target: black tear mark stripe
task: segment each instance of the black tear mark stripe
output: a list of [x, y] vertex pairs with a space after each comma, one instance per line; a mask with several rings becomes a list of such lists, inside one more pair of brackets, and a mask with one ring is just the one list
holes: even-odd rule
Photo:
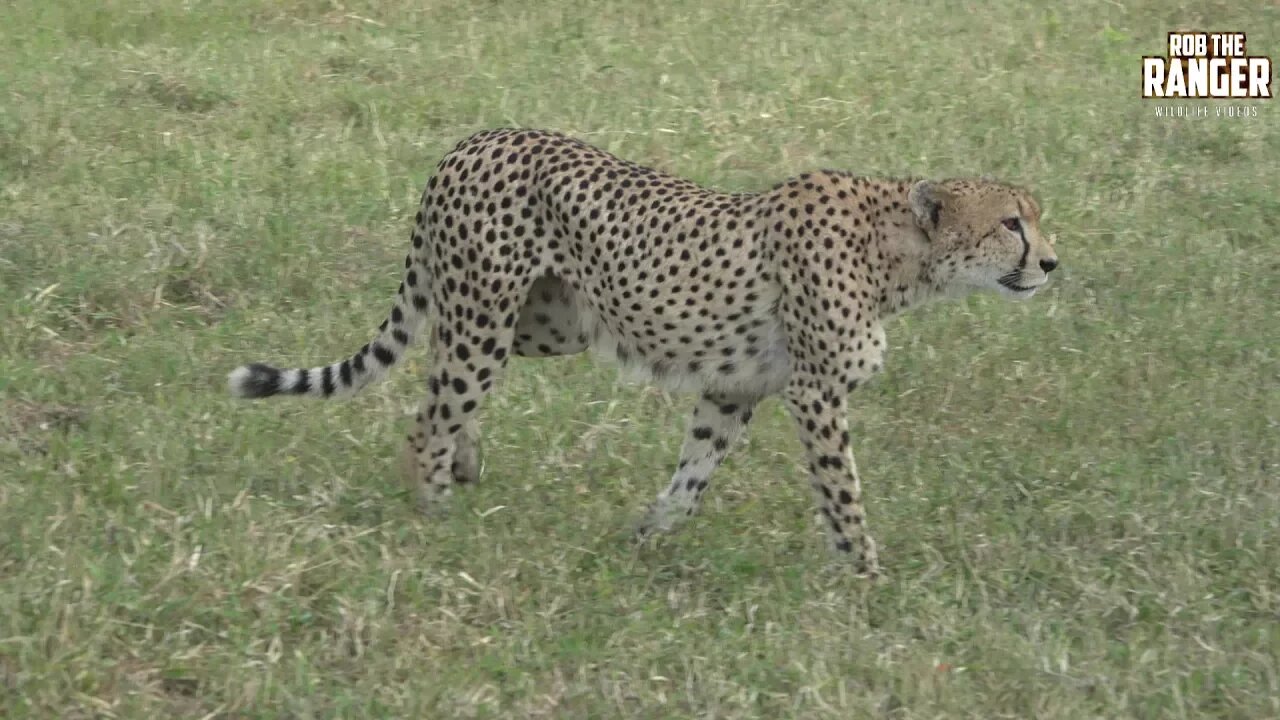
[[1025, 231], [1020, 220], [1019, 220], [1018, 227], [1019, 236], [1023, 245], [1023, 252], [1019, 264], [1019, 269], [1025, 269], [1030, 247], [1025, 235]]

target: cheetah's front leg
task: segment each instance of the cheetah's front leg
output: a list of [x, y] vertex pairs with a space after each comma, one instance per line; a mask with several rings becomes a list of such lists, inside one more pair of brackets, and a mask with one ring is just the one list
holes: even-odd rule
[[836, 551], [850, 559], [856, 572], [875, 578], [879, 573], [876, 545], [866, 528], [866, 514], [862, 499], [861, 486], [851, 448], [843, 391], [825, 383], [798, 376], [793, 377], [785, 393], [787, 405], [798, 426], [800, 438], [807, 452], [811, 482], [818, 505], [828, 523], [831, 539]]
[[677, 467], [670, 484], [651, 505], [637, 530], [637, 536], [643, 538], [655, 533], [668, 531], [696, 512], [713, 471], [719, 466], [748, 423], [758, 399], [754, 397], [704, 393], [700, 398], [691, 417]]

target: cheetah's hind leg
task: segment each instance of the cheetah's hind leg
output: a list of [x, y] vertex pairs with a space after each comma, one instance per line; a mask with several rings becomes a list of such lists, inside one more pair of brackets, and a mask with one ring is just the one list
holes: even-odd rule
[[463, 484], [478, 481], [481, 468], [479, 451], [480, 431], [478, 420], [473, 417], [466, 421], [455, 438], [455, 449], [452, 466], [453, 479], [456, 484]]
[[[548, 275], [535, 280], [517, 319], [513, 348], [514, 353], [522, 357], [547, 357], [573, 355], [583, 352], [588, 347], [588, 338], [582, 327], [572, 290], [554, 275]], [[453, 467], [455, 481], [460, 484], [478, 480], [480, 473], [480, 426], [474, 419], [464, 425], [457, 438]]]
[[523, 357], [546, 357], [579, 354], [588, 348], [589, 340], [582, 324], [573, 289], [554, 275], [546, 275], [536, 280], [531, 287], [516, 324], [513, 351]]
[[[516, 324], [513, 352], [521, 357], [546, 357], [571, 355], [583, 352], [588, 347], [588, 339], [581, 325], [572, 289], [552, 274], [534, 281]], [[478, 421], [474, 417], [465, 423], [456, 437], [456, 447], [452, 467], [455, 482], [459, 484], [474, 482], [479, 479], [481, 467], [479, 447], [481, 434]]]

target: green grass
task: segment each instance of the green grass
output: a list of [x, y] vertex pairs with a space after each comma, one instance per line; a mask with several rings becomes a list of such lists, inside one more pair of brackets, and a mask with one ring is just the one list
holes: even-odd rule
[[[1276, 233], [1280, 126], [1272, 100], [1253, 118], [1160, 120], [1137, 95], [1141, 55], [1160, 53], [1168, 29], [1247, 30], [1251, 52], [1276, 56], [1280, 11], [1262, 3], [1163, 1], [1048, 3], [876, 3], [697, 1], [642, 3], [213, 0], [209, 2], [14, 0], [0, 10], [0, 717], [525, 717], [1258, 718], [1280, 716], [1280, 277]], [[389, 307], [418, 193], [435, 163], [456, 141], [483, 127], [514, 124], [563, 130], [630, 158], [727, 189], [758, 189], [801, 170], [832, 166], [867, 174], [991, 174], [1036, 188], [1064, 266], [1047, 292], [1022, 305], [987, 296], [922, 309], [892, 324], [887, 373], [852, 399], [855, 447], [888, 580], [870, 588], [829, 562], [788, 418], [771, 400], [721, 472], [698, 522], [651, 548], [631, 548], [626, 531], [672, 470], [689, 399], [624, 384], [586, 358], [516, 362], [485, 408], [485, 476], [436, 521], [415, 516], [395, 464], [407, 418], [421, 396], [422, 351], [388, 382], [347, 404], [234, 402], [224, 397], [223, 374], [245, 360], [324, 363], [361, 345]]]

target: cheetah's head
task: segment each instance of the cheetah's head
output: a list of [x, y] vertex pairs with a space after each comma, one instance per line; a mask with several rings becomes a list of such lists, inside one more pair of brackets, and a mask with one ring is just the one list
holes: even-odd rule
[[938, 182], [920, 180], [911, 187], [908, 198], [915, 221], [929, 239], [933, 281], [940, 290], [949, 291], [977, 288], [994, 289], [1011, 298], [1027, 299], [1048, 281], [1048, 275], [1059, 263], [1051, 241], [1039, 229], [1040, 207], [1028, 191], [989, 180], [955, 179]]

